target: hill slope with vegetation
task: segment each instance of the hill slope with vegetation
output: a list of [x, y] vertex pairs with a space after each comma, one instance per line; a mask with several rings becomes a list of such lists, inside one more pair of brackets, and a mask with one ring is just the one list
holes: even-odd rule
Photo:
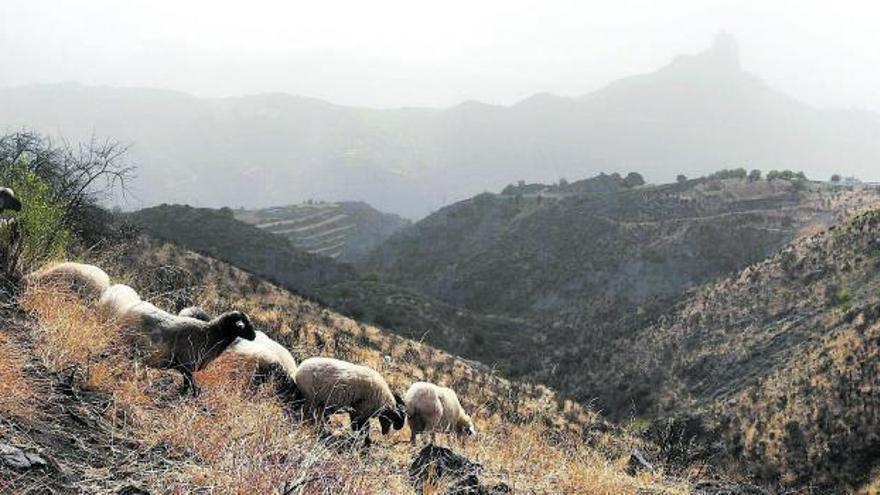
[[[732, 276], [697, 289], [672, 312], [628, 339], [619, 341], [595, 374], [582, 376], [600, 394], [603, 388], [624, 387], [643, 409], [658, 408], [668, 413], [701, 410], [717, 424], [717, 431], [726, 439], [728, 460], [764, 480], [799, 488], [811, 486], [820, 493], [852, 492], [875, 477], [880, 467], [880, 441], [875, 428], [880, 416], [880, 398], [877, 385], [880, 360], [880, 210], [872, 210], [821, 233], [801, 239], [772, 256]], [[580, 356], [570, 355], [560, 364], [566, 369], [580, 368]]]
[[346, 280], [354, 276], [354, 270], [348, 265], [337, 263], [331, 258], [306, 252], [296, 247], [285, 237], [275, 235], [236, 219], [233, 211], [227, 208], [222, 209], [196, 208], [184, 205], [162, 205], [145, 209], [126, 215], [126, 219], [158, 238], [172, 241], [182, 246], [229, 262], [243, 269], [297, 290], [308, 291], [316, 287]]
[[411, 223], [397, 215], [381, 212], [362, 202], [320, 202], [310, 201], [302, 204], [253, 210], [234, 210], [236, 218], [269, 232], [285, 236], [298, 248], [313, 254], [329, 257], [344, 262], [353, 262], [360, 259], [394, 233]]
[[[764, 259], [794, 240], [820, 230], [880, 201], [876, 189], [849, 189], [798, 179], [795, 174], [773, 173], [774, 180], [748, 178], [745, 171], [724, 171], [713, 177], [665, 185], [631, 187], [624, 178], [608, 176], [552, 186], [522, 184], [506, 188], [501, 194], [485, 194], [445, 208], [393, 236], [360, 265], [363, 270], [375, 272], [383, 283], [402, 286], [481, 316], [491, 315], [506, 322], [506, 333], [490, 333], [463, 325], [458, 331], [480, 339], [462, 337], [456, 352], [467, 357], [479, 355], [490, 363], [518, 362], [513, 377], [525, 372], [533, 379], [559, 388], [585, 402], [597, 399], [599, 406], [615, 415], [629, 415], [635, 400], [637, 415], [644, 412], [637, 397], [626, 390], [643, 385], [631, 384], [618, 390], [615, 382], [601, 387], [588, 377], [605, 367], [613, 341], [641, 328], [673, 306], [687, 291]], [[379, 298], [372, 298], [372, 307], [360, 310], [366, 314], [395, 310]], [[525, 333], [532, 345], [507, 347], [503, 344]], [[561, 368], [558, 363], [563, 349], [572, 366]], [[342, 301], [370, 300], [369, 296], [350, 296]], [[338, 295], [325, 298], [340, 305]]]

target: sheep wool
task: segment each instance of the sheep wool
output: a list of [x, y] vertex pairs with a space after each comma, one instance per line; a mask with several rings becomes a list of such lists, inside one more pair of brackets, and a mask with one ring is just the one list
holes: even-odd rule
[[204, 321], [210, 321], [211, 319], [209, 313], [200, 307], [195, 306], [191, 306], [183, 309], [178, 313], [178, 316], [185, 317], [193, 318]]
[[126, 314], [129, 309], [142, 302], [140, 296], [134, 289], [127, 285], [123, 284], [115, 284], [104, 290], [97, 303], [97, 307], [105, 316], [113, 318], [119, 318]]
[[76, 293], [85, 300], [90, 302], [97, 301], [110, 286], [110, 277], [101, 269], [94, 265], [71, 262], [63, 262], [39, 270], [26, 276], [26, 282], [29, 287], [50, 287], [63, 290], [69, 290]]
[[239, 339], [232, 344], [229, 349], [232, 353], [257, 362], [258, 366], [254, 379], [255, 384], [263, 383], [268, 379], [273, 379], [275, 384], [275, 392], [282, 401], [292, 408], [297, 405], [302, 397], [295, 383], [295, 377], [297, 366], [295, 358], [285, 347], [262, 332], [257, 331], [255, 339], [251, 341]]
[[236, 340], [230, 348], [230, 351], [236, 354], [254, 359], [262, 365], [269, 366], [276, 366], [280, 368], [290, 380], [295, 380], [297, 364], [291, 353], [283, 346], [276, 341], [267, 336], [264, 332], [256, 331], [254, 340], [248, 340], [240, 339]]
[[314, 417], [320, 414], [321, 427], [324, 414], [349, 409], [352, 421], [352, 429], [366, 432], [366, 441], [369, 445], [369, 419], [374, 416], [379, 418], [383, 434], [387, 434], [392, 426], [397, 430], [401, 429], [405, 421], [403, 410], [403, 401], [393, 393], [384, 378], [376, 371], [368, 367], [326, 357], [315, 357], [304, 360], [296, 370], [295, 381], [304, 398], [310, 403]]
[[416, 382], [410, 386], [404, 396], [404, 401], [411, 432], [411, 442], [415, 442], [417, 434], [430, 432], [433, 442], [435, 433], [451, 431], [459, 435], [475, 435], [474, 423], [464, 410], [459, 401], [457, 395], [452, 389], [427, 382]]

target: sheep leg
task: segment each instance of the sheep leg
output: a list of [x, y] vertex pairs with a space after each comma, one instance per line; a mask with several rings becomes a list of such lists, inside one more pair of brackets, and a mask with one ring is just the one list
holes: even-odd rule
[[419, 432], [423, 432], [425, 429], [425, 423], [419, 415], [414, 415], [409, 418], [409, 423], [411, 434], [410, 443], [415, 445], [418, 433]]
[[200, 389], [196, 383], [191, 370], [184, 368], [180, 368], [179, 372], [180, 371], [183, 377], [183, 383], [181, 389], [181, 394], [183, 395], [189, 393], [194, 397], [199, 395]]
[[326, 419], [330, 416], [329, 412], [325, 406], [317, 404], [311, 404], [309, 410], [309, 415], [314, 423], [315, 425], [316, 431], [319, 437], [323, 437], [326, 426]]
[[358, 436], [363, 435], [365, 436], [365, 446], [369, 447], [371, 445], [370, 432], [370, 427], [369, 418], [360, 418], [350, 415], [351, 423], [351, 428]]

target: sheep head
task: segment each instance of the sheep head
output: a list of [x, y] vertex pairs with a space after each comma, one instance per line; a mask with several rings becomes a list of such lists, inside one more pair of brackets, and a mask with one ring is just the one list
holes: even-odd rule
[[405, 405], [402, 399], [397, 393], [393, 393], [395, 401], [395, 405], [380, 412], [378, 416], [383, 436], [389, 433], [392, 426], [396, 430], [402, 429], [405, 423], [406, 414], [405, 409]]
[[227, 335], [240, 338], [251, 341], [256, 338], [256, 333], [253, 324], [247, 315], [240, 311], [232, 311], [222, 315], [218, 318], [220, 327]]
[[476, 435], [476, 430], [472, 420], [467, 414], [463, 414], [457, 423], [455, 429], [455, 433], [460, 436], [465, 437], [470, 437]]
[[22, 206], [20, 200], [16, 196], [13, 190], [9, 188], [4, 187], [0, 187], [0, 211], [7, 209], [14, 211], [20, 211]]

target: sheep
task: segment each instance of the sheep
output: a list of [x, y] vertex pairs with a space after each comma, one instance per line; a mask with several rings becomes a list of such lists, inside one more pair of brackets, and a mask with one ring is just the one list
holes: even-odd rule
[[230, 346], [229, 351], [235, 354], [256, 360], [259, 365], [257, 376], [261, 379], [267, 377], [275, 378], [277, 387], [276, 392], [288, 404], [293, 405], [301, 399], [301, 395], [295, 383], [295, 378], [297, 367], [296, 361], [290, 352], [283, 346], [260, 331], [257, 330], [255, 339], [251, 341], [239, 339]]
[[246, 340], [255, 340], [256, 334], [250, 319], [245, 313], [238, 311], [227, 312], [209, 321], [184, 316], [172, 315], [143, 300], [126, 309], [120, 320], [132, 345], [142, 354], [147, 365], [156, 368], [175, 369], [183, 375], [184, 381], [181, 393], [191, 392], [195, 396], [199, 391], [192, 374], [202, 369], [217, 357], [238, 338]]
[[142, 302], [141, 298], [135, 290], [129, 286], [124, 284], [115, 284], [104, 290], [99, 299], [97, 305], [98, 309], [103, 312], [106, 316], [117, 318], [121, 317], [132, 307]]
[[4, 187], [0, 187], [0, 213], [4, 210], [19, 211], [21, 210], [22, 204], [11, 188]]
[[392, 392], [388, 384], [380, 374], [371, 368], [331, 358], [321, 357], [314, 357], [304, 360], [297, 369], [295, 376], [295, 382], [304, 398], [310, 403], [312, 417], [318, 421], [319, 431], [323, 429], [324, 416], [333, 412], [347, 410], [350, 415], [352, 430], [365, 435], [365, 443], [368, 447], [371, 443], [369, 435], [370, 428], [369, 421], [371, 417], [378, 417], [383, 435], [387, 435], [392, 427], [399, 431], [405, 423], [403, 400]]
[[85, 300], [90, 302], [98, 300], [104, 291], [110, 287], [110, 277], [101, 269], [94, 265], [71, 262], [63, 262], [39, 270], [26, 276], [27, 286], [51, 286], [61, 289], [68, 289], [76, 293]]
[[191, 306], [183, 309], [178, 313], [178, 316], [185, 317], [189, 317], [204, 321], [210, 321], [211, 319], [209, 313], [200, 307], [195, 306]]
[[471, 436], [475, 434], [475, 428], [472, 420], [462, 407], [455, 392], [451, 389], [426, 382], [416, 382], [411, 385], [404, 396], [404, 401], [411, 432], [410, 442], [414, 444], [419, 433], [429, 432], [431, 436], [431, 443], [435, 443], [435, 433], [451, 431], [458, 435], [464, 435]]

